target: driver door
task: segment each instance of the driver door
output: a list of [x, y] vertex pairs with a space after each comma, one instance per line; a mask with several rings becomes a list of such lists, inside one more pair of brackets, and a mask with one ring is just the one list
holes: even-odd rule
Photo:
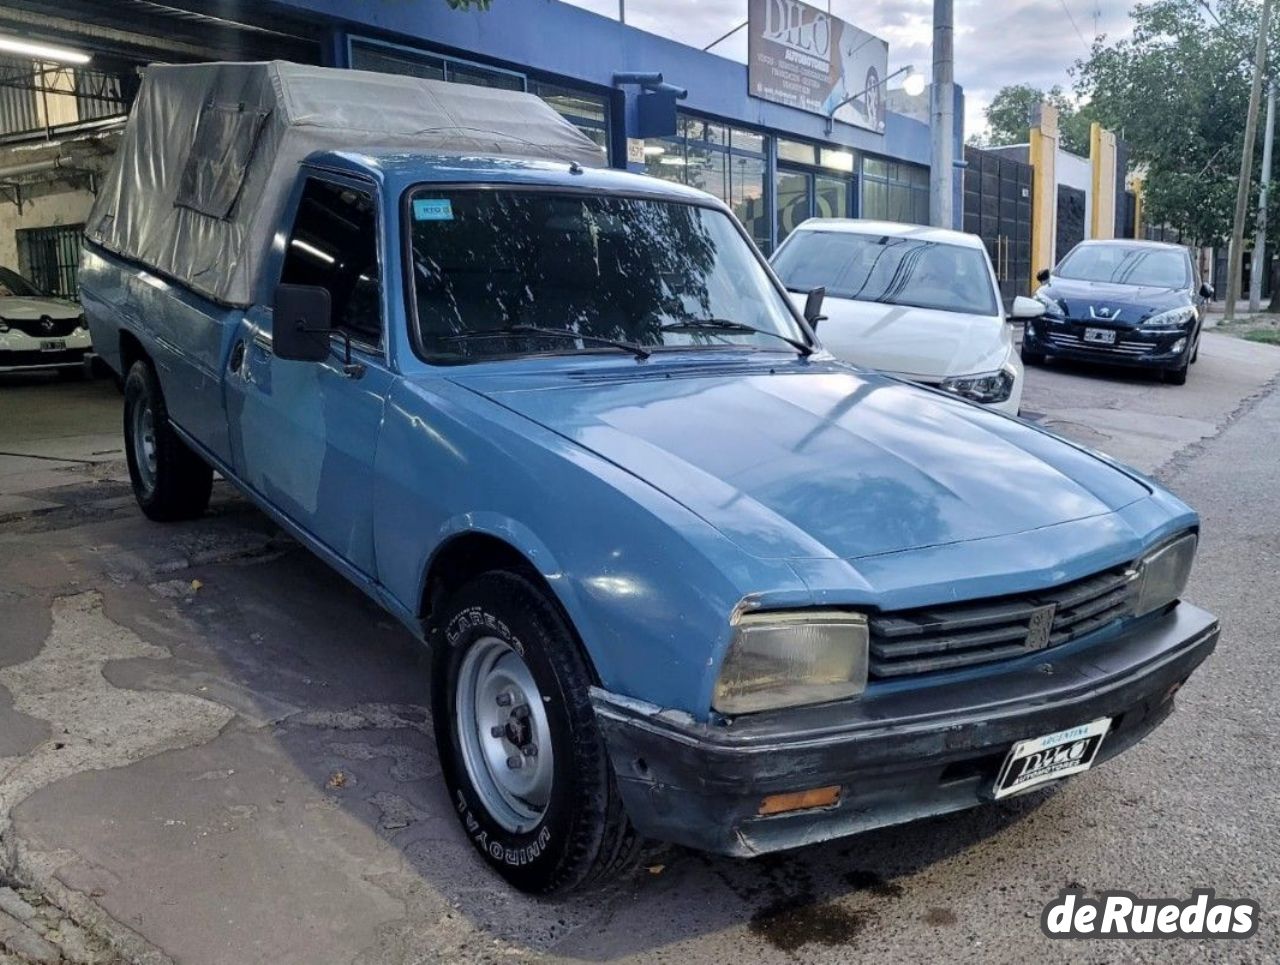
[[[320, 363], [279, 359], [272, 351], [270, 306], [257, 305], [246, 316], [230, 359], [228, 406], [234, 464], [240, 478], [308, 534], [367, 578], [375, 575], [372, 538], [373, 486], [372, 471], [385, 400], [393, 380], [386, 356], [385, 307], [381, 282], [377, 196], [368, 183], [335, 175], [314, 173], [304, 176], [278, 276], [281, 283], [324, 286], [330, 293], [333, 330], [329, 357]], [[349, 339], [351, 365], [345, 364]]]

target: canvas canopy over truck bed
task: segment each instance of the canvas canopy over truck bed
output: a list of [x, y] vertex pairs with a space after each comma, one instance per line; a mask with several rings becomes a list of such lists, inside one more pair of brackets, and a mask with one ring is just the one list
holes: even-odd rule
[[601, 149], [540, 99], [529, 94], [394, 75], [306, 66], [283, 62], [151, 66], [147, 69], [113, 168], [103, 185], [85, 227], [89, 241], [177, 280], [221, 304], [244, 307], [253, 301], [257, 279], [300, 161], [315, 151], [400, 148], [422, 154], [555, 160], [596, 167], [605, 163]]

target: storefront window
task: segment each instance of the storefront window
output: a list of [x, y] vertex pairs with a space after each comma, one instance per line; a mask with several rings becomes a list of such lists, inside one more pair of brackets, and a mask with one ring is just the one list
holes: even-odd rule
[[929, 173], [927, 168], [874, 158], [865, 158], [863, 164], [863, 175], [861, 217], [906, 223], [929, 224]]
[[605, 96], [578, 91], [539, 81], [529, 81], [529, 91], [540, 97], [597, 144], [607, 155], [609, 134], [607, 102]]
[[769, 245], [770, 221], [765, 192], [766, 165], [765, 161], [766, 139], [765, 135], [682, 114], [679, 119], [677, 136], [673, 138], [650, 138], [645, 143], [645, 170], [650, 175], [692, 186], [715, 196], [729, 205], [758, 245], [767, 251]]
[[789, 162], [811, 166], [817, 163], [817, 145], [801, 142], [779, 139], [777, 150], [779, 161]]

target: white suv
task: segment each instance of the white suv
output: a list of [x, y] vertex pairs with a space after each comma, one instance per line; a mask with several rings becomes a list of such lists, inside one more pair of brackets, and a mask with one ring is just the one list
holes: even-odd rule
[[92, 360], [92, 343], [82, 310], [76, 303], [49, 295], [12, 270], [0, 266], [0, 372], [49, 371], [87, 372]]

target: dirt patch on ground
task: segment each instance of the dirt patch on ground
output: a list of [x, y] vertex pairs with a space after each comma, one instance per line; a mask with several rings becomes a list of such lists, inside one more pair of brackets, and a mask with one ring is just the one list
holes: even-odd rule
[[1220, 322], [1213, 330], [1219, 333], [1265, 344], [1280, 345], [1280, 313], [1263, 313], [1241, 316], [1230, 322]]

